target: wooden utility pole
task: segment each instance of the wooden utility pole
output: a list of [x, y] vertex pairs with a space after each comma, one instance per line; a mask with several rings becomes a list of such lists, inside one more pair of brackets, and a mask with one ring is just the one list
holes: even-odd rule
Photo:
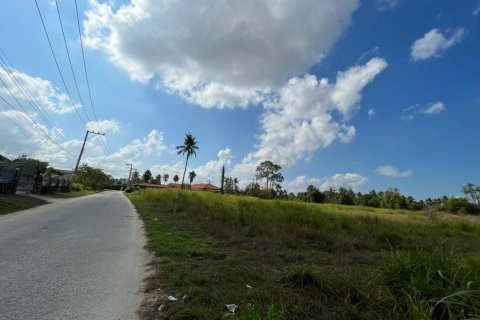
[[133, 167], [133, 164], [129, 163], [128, 163], [124, 165], [130, 166], [130, 168], [128, 180], [128, 187], [130, 187], [130, 183], [131, 175]]
[[226, 167], [222, 166], [221, 184], [221, 194], [225, 193], [224, 192], [224, 180], [225, 168]]
[[87, 130], [86, 133], [82, 147], [78, 158], [74, 172], [76, 173], [78, 169], [79, 165], [84, 149], [88, 136], [89, 133], [93, 133], [92, 134], [105, 136], [105, 133], [96, 132]]

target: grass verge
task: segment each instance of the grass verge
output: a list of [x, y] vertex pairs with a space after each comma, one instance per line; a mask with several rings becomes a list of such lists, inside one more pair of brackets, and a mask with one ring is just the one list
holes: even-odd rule
[[[397, 251], [436, 257], [439, 244], [465, 257], [466, 261], [477, 261], [480, 253], [480, 226], [460, 218], [431, 217], [426, 213], [330, 205], [324, 205], [261, 200], [248, 197], [224, 196], [209, 193], [172, 190], [146, 190], [127, 194], [144, 221], [150, 247], [158, 257], [152, 264], [156, 271], [147, 281], [146, 291], [152, 298], [144, 304], [140, 315], [145, 319], [221, 319], [225, 317], [241, 319], [408, 319], [411, 315], [402, 300], [402, 291], [408, 292], [408, 286], [404, 285], [398, 290], [394, 289], [404, 280], [390, 276], [396, 272], [394, 258]], [[226, 304], [236, 304], [238, 308], [233, 315], [226, 308]], [[177, 296], [178, 302], [168, 302], [167, 295]], [[479, 265], [464, 262], [475, 271]], [[418, 264], [420, 260], [412, 260], [412, 266]], [[400, 256], [402, 262], [407, 257]]]
[[32, 208], [47, 203], [47, 201], [26, 196], [22, 195], [0, 195], [0, 215], [11, 213], [17, 211]]
[[101, 190], [81, 190], [81, 191], [61, 192], [56, 192], [48, 194], [40, 194], [43, 196], [59, 199], [65, 199], [74, 198], [91, 195], [92, 195], [103, 191]]

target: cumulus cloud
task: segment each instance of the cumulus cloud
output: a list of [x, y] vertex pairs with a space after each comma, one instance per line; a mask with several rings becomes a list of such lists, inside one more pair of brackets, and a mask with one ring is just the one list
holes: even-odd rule
[[311, 157], [316, 150], [327, 147], [336, 140], [346, 143], [353, 139], [356, 128], [345, 123], [357, 107], [361, 99], [361, 92], [365, 86], [373, 80], [388, 65], [384, 59], [374, 58], [362, 66], [355, 66], [344, 72], [338, 72], [335, 83], [330, 83], [327, 78], [319, 79], [310, 74], [300, 78], [292, 78], [289, 82], [272, 101], [266, 104], [266, 110], [262, 118], [262, 126], [264, 131], [260, 136], [260, 143], [257, 151], [250, 157], [259, 160], [269, 159], [283, 166], [291, 166], [298, 160]]
[[86, 14], [87, 18], [84, 22], [85, 42], [87, 46], [105, 52], [112, 62], [127, 71], [132, 79], [145, 83], [158, 79], [161, 87], [178, 94], [190, 102], [206, 107], [233, 107], [259, 103], [264, 95], [281, 86], [291, 77], [303, 73], [326, 56], [344, 30], [348, 27], [352, 14], [359, 6], [359, 0], [291, 1], [224, 1], [200, 0], [192, 2], [172, 1], [133, 0], [128, 4], [115, 9], [113, 4], [90, 0], [91, 8]]
[[29, 112], [36, 113], [35, 109], [30, 104], [29, 99], [33, 102], [34, 106], [46, 111], [56, 114], [63, 114], [72, 112], [76, 109], [82, 106], [78, 104], [73, 105], [69, 99], [67, 94], [59, 92], [50, 81], [38, 77], [34, 77], [14, 69], [7, 69], [9, 72], [0, 67], [0, 81], [1, 79], [0, 93], [4, 98], [8, 100], [10, 104], [16, 106], [16, 103], [11, 95], [14, 95]]
[[285, 180], [282, 185], [284, 189], [285, 189], [289, 192], [298, 192], [305, 191], [308, 186], [311, 185], [317, 185], [320, 183], [321, 179], [317, 178], [311, 178], [307, 177], [304, 175], [300, 176], [296, 176], [293, 180]]
[[376, 6], [378, 11], [386, 11], [392, 9], [396, 7], [400, 1], [401, 0], [376, 0]]
[[421, 38], [416, 40], [411, 47], [411, 57], [413, 61], [417, 61], [424, 60], [434, 57], [440, 57], [447, 49], [452, 47], [460, 42], [465, 34], [465, 30], [462, 28], [458, 28], [449, 38], [445, 37], [438, 29], [433, 29], [428, 32]]
[[[41, 159], [44, 161], [73, 164], [72, 152], [79, 152], [77, 148], [82, 142], [74, 140], [62, 142], [61, 139], [64, 139], [64, 133], [62, 129], [54, 127], [50, 129], [43, 125], [34, 122], [26, 113], [12, 110], [0, 111], [0, 123], [3, 123], [8, 130], [0, 130], [0, 154], [12, 153], [13, 151], [15, 156], [19, 156], [25, 154], [29, 157]], [[57, 144], [48, 138], [49, 135]]]
[[110, 132], [115, 133], [119, 131], [121, 126], [120, 127], [120, 122], [114, 119], [110, 120], [106, 119], [105, 120], [93, 121], [91, 121], [86, 124], [87, 130], [94, 131], [102, 131], [103, 133]]
[[431, 115], [432, 115], [440, 113], [446, 110], [444, 103], [440, 101], [436, 102], [431, 104], [427, 107], [420, 111], [424, 114]]
[[360, 175], [356, 173], [347, 173], [345, 174], [336, 174], [331, 177], [326, 179], [320, 186], [320, 190], [324, 191], [330, 188], [334, 188], [338, 189], [339, 187], [350, 188], [355, 191], [367, 182], [368, 178]]
[[383, 165], [376, 168], [375, 171], [377, 174], [382, 176], [396, 178], [408, 177], [412, 175], [412, 174], [411, 170], [406, 170], [402, 172], [395, 167], [391, 165]]

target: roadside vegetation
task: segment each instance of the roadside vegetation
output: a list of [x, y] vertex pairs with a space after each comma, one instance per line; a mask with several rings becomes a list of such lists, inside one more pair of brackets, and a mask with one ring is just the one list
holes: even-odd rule
[[[210, 193], [170, 189], [148, 189], [127, 194], [143, 219], [149, 239], [149, 247], [158, 257], [151, 262], [154, 272], [147, 281], [146, 291], [149, 297], [144, 304], [141, 314], [144, 319], [221, 319], [225, 317], [237, 319], [464, 319], [480, 317], [480, 221], [474, 216], [456, 216], [440, 212], [400, 210], [333, 204], [302, 203], [297, 201], [265, 200], [247, 196], [222, 195]], [[233, 313], [226, 309], [226, 304], [235, 304], [239, 308]], [[167, 295], [175, 296], [179, 301], [168, 302]]]
[[22, 195], [0, 195], [0, 215], [2, 215], [10, 213], [21, 210], [32, 208], [37, 206], [42, 205], [47, 203], [47, 201], [26, 196]]

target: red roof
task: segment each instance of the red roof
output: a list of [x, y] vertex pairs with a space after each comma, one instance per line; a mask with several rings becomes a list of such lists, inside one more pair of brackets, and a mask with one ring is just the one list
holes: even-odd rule
[[206, 184], [192, 184], [191, 186], [191, 190], [198, 191], [202, 190], [203, 191], [207, 191], [220, 192], [220, 188], [212, 184], [208, 183]]

